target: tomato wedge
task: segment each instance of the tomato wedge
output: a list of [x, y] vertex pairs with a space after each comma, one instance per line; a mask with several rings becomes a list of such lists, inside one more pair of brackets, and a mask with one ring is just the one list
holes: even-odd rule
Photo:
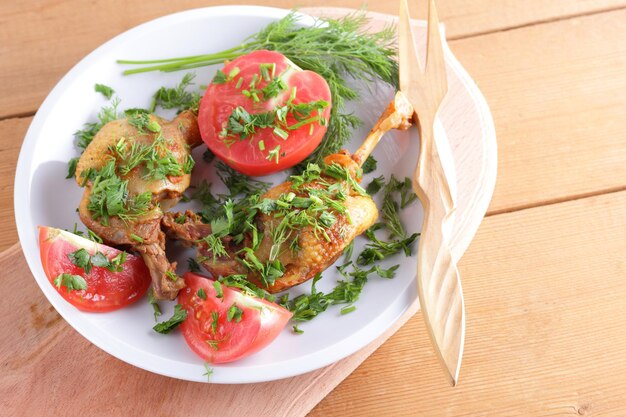
[[320, 143], [326, 131], [330, 115], [331, 99], [330, 90], [324, 78], [314, 72], [302, 70], [280, 53], [272, 51], [260, 50], [237, 58], [226, 64], [208, 87], [200, 103], [198, 118], [200, 132], [204, 141], [212, 152], [231, 167], [247, 175], [265, 175], [291, 167], [305, 159]]
[[[42, 265], [48, 279], [61, 296], [80, 310], [92, 312], [105, 312], [119, 309], [136, 301], [145, 294], [151, 282], [150, 273], [141, 257], [128, 254], [120, 272], [113, 272], [104, 267], [92, 266], [89, 273], [85, 273], [85, 269], [76, 265], [69, 259], [68, 254], [84, 248], [91, 256], [99, 252], [104, 254], [109, 261], [121, 253], [121, 251], [92, 241], [63, 230], [49, 227], [39, 227], [39, 240]], [[86, 289], [78, 290], [69, 290], [63, 285], [57, 286], [54, 281], [62, 274], [71, 274], [83, 277], [86, 282]]]
[[239, 290], [216, 284], [222, 293], [220, 298], [212, 280], [194, 273], [188, 273], [184, 276], [186, 287], [179, 293], [178, 301], [187, 311], [187, 319], [181, 324], [181, 330], [190, 348], [203, 359], [213, 364], [231, 362], [255, 353], [265, 347], [275, 339], [285, 326], [293, 314], [277, 304], [255, 297], [243, 294]]

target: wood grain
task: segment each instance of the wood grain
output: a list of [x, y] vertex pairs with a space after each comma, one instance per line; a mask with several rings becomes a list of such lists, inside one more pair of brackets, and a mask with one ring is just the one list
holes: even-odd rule
[[[231, 0], [214, 0], [209, 3], [199, 0], [151, 0], [149, 8], [144, 1], [108, 0], [71, 0], [67, 1], [45, 0], [26, 0], [16, 2], [0, 1], [0, 119], [12, 115], [33, 114], [47, 94], [64, 74], [85, 55], [110, 38], [140, 23], [170, 13], [193, 8], [238, 3]], [[503, 0], [495, 2], [488, 0], [447, 0], [439, 2], [441, 20], [447, 23], [449, 37], [453, 38], [499, 30], [546, 20], [622, 7], [626, 7], [626, 0], [581, 0], [575, 1], [553, 0]], [[296, 2], [285, 0], [255, 0], [255, 4], [287, 8], [295, 7], [332, 6], [359, 8], [365, 3], [361, 0], [300, 0]], [[397, 2], [380, 0], [367, 2], [369, 10], [397, 15]], [[414, 13], [414, 17], [421, 17], [423, 13]]]
[[[19, 416], [67, 415], [78, 416], [140, 416], [144, 415], [183, 416], [202, 415], [223, 416], [289, 417], [304, 415], [398, 329], [416, 312], [417, 304], [385, 334], [356, 354], [325, 368], [300, 376], [262, 384], [230, 385], [203, 384], [173, 379], [148, 372], [119, 361], [90, 343], [69, 326], [44, 297], [31, 275], [18, 243], [0, 254], [0, 267], [4, 289], [13, 299], [24, 301], [0, 304], [0, 314], [7, 324], [3, 333], [6, 337], [0, 337], [0, 408], [2, 415]], [[60, 399], [72, 396], [71, 410], [67, 409], [68, 403]]]
[[14, 244], [17, 240], [17, 233], [13, 211], [13, 191], [16, 165], [22, 142], [32, 118], [17, 118], [0, 121], [0, 157], [0, 195], [4, 196], [0, 200], [0, 237], [0, 252]]
[[464, 362], [458, 387], [450, 388], [441, 377], [441, 371], [425, 333], [421, 318], [416, 316], [315, 408], [310, 417], [344, 415], [347, 406], [352, 416], [392, 415], [397, 416], [623, 416], [626, 408], [626, 341], [623, 330], [626, 326], [624, 274], [626, 270], [626, 191], [494, 216], [486, 218], [469, 250], [460, 263], [467, 311], [467, 329]]
[[[456, 261], [451, 254], [451, 232], [455, 223], [456, 205], [452, 185], [457, 183], [457, 175], [447, 175], [441, 154], [445, 139], [435, 134], [435, 118], [448, 91], [448, 80], [440, 25], [434, 0], [428, 1], [427, 46], [424, 61], [423, 72], [420, 68], [419, 54], [410, 21], [410, 11], [406, 0], [401, 0], [398, 25], [399, 95], [404, 95], [414, 108], [417, 127], [420, 139], [420, 149], [412, 181], [414, 191], [418, 196], [424, 210], [424, 214], [417, 255], [417, 284], [420, 308], [430, 337], [447, 379], [453, 387], [457, 384], [462, 359], [465, 329], [465, 314], [461, 281]], [[462, 177], [464, 172], [458, 172], [458, 176]]]
[[[451, 57], [447, 56], [447, 64], [450, 69], [451, 93], [443, 114], [449, 115], [448, 120], [442, 117], [442, 123], [450, 141], [450, 146], [453, 156], [448, 159], [448, 164], [454, 164], [453, 170], [470, 180], [466, 188], [458, 185], [456, 217], [461, 220], [449, 229], [451, 235], [462, 235], [472, 237], [482, 218], [493, 189], [493, 170], [485, 168], [495, 166], [495, 141], [492, 131], [485, 128], [484, 121], [490, 117], [484, 104], [476, 103], [469, 97], [473, 89], [467, 87], [468, 81], [459, 76], [458, 65], [451, 66]], [[359, 352], [323, 370], [276, 383], [241, 386], [229, 386], [213, 387], [202, 392], [203, 402], [196, 402], [196, 390], [182, 390], [180, 403], [193, 403], [185, 412], [196, 414], [200, 407], [217, 402], [224, 398], [230, 398], [237, 403], [236, 409], [226, 404], [212, 407], [212, 413], [249, 414], [252, 407], [256, 416], [303, 415], [334, 386], [348, 375], [375, 349], [405, 322], [418, 309], [415, 302], [407, 313], [398, 320], [387, 333]], [[14, 247], [0, 257], [0, 270], [10, 271], [5, 277], [28, 276], [23, 260], [20, 256], [18, 247]], [[145, 377], [142, 371], [127, 374], [127, 378], [137, 378], [136, 386], [156, 386], [156, 392], [167, 384], [167, 390], [174, 389], [175, 384], [156, 375]], [[73, 368], [72, 358], [64, 355], [42, 358], [40, 362], [34, 360], [32, 366], [49, 366], [53, 364], [58, 369]], [[106, 381], [111, 371], [108, 361], [104, 359], [91, 366], [90, 373], [102, 375]], [[20, 362], [15, 368], [11, 378], [18, 379], [20, 374], [29, 375], [31, 363]], [[18, 401], [9, 403], [15, 412], [25, 409], [34, 414], [42, 413], [42, 409], [22, 404]], [[450, 247], [457, 260], [465, 250], [467, 241], [457, 240], [458, 244]], [[263, 398], [281, 397], [280, 404], [259, 407], [258, 404]], [[72, 348], [78, 356], [83, 356], [81, 349], [87, 349], [87, 343], [81, 340], [70, 341], [77, 346]], [[69, 336], [64, 338], [52, 349], [56, 352], [66, 352]], [[134, 397], [141, 398], [140, 403], [154, 403], [153, 397], [134, 392]], [[416, 26], [414, 31], [418, 40], [425, 37], [425, 26]], [[302, 387], [299, 391], [288, 394], [283, 393], [293, 385]], [[112, 390], [119, 382], [115, 374], [111, 379], [113, 385], [104, 391]], [[49, 379], [31, 380], [31, 385], [48, 383]], [[146, 412], [141, 407], [126, 411], [132, 414]], [[477, 183], [482, 185], [483, 192], [474, 195]], [[12, 290], [13, 296], [22, 299], [28, 298]], [[17, 311], [18, 317], [24, 318], [24, 311]], [[11, 320], [11, 328], [21, 320]], [[105, 396], [101, 396], [103, 403], [110, 402]], [[40, 347], [32, 345], [32, 350], [39, 351]], [[6, 386], [0, 378], [0, 389]], [[6, 355], [0, 362], [10, 360]], [[120, 409], [113, 409], [113, 413], [120, 413]], [[74, 378], [67, 378], [72, 383]]]
[[[624, 192], [489, 217], [460, 266], [468, 299], [468, 345], [459, 388], [446, 387], [419, 316], [411, 321], [313, 411], [312, 416], [377, 415], [447, 415], [451, 416], [512, 415], [624, 415], [626, 392], [623, 328], [626, 321], [624, 314]], [[450, 46], [479, 84], [494, 112], [500, 147], [500, 173], [491, 213], [497, 213], [624, 188], [626, 151], [624, 129], [626, 87], [624, 13], [617, 11], [454, 41]], [[139, 371], [93, 348], [83, 351], [89, 361], [84, 369], [106, 362], [113, 375], [78, 373], [75, 385], [61, 369], [40, 365], [74, 354], [75, 345], [86, 342], [52, 313], [31, 278], [17, 279], [13, 269], [5, 268], [0, 276], [9, 278], [10, 290], [27, 285], [23, 298], [38, 294], [40, 303], [16, 310], [25, 319], [15, 328], [25, 347], [19, 351], [2, 339], [0, 347], [2, 391], [0, 407], [6, 415], [70, 414], [73, 410], [61, 407], [60, 398], [86, 398], [83, 415], [111, 415], [123, 413], [134, 403], [138, 415], [159, 411], [175, 415], [183, 409], [173, 408], [187, 390], [200, 400], [207, 394], [186, 383], [161, 389], [151, 393], [152, 383], [140, 375], [125, 379], [127, 370]], [[120, 0], [84, 2], [63, 1], [0, 2], [0, 116], [33, 112], [58, 78], [85, 54], [116, 33], [155, 16], [200, 4], [196, 1], [124, 3]], [[450, 36], [455, 37], [624, 6], [624, 1], [501, 0], [441, 1], [439, 7]], [[30, 118], [2, 121], [0, 179], [5, 198], [0, 201], [0, 227], [12, 226], [11, 188], [13, 161]], [[393, 2], [369, 1], [371, 10], [395, 13]], [[11, 371], [15, 363], [34, 361], [26, 377]], [[8, 318], [17, 304], [4, 302], [0, 309]], [[199, 403], [198, 413], [209, 414], [213, 404]], [[332, 388], [321, 377], [318, 387], [322, 395]], [[74, 388], [101, 385], [106, 388], [83, 392]], [[67, 327], [54, 337], [52, 329], [62, 325]], [[56, 384], [31, 384], [43, 380], [55, 380]], [[139, 394], [127, 387], [145, 387]], [[151, 400], [160, 410], [148, 410]], [[58, 347], [59, 340], [67, 340], [68, 346]], [[2, 238], [15, 235], [10, 229]], [[25, 326], [37, 326], [29, 333]], [[339, 4], [332, 0], [323, 5]]]
[[[495, 194], [489, 213], [503, 212], [603, 192], [623, 189], [626, 179], [626, 146], [622, 120], [626, 119], [626, 24], [626, 10], [562, 21], [450, 42], [452, 50], [479, 85], [492, 109], [498, 137], [500, 166]], [[9, 132], [0, 137], [1, 146], [13, 146], [24, 137]], [[7, 88], [13, 83], [3, 80], [0, 89]], [[8, 96], [0, 93], [0, 101]]]
[[499, 171], [495, 194], [489, 213], [508, 211], [610, 190], [623, 189], [626, 182], [626, 136], [623, 125], [626, 112], [626, 10], [615, 11], [451, 42], [451, 47], [457, 57], [476, 81], [492, 109], [499, 143]]

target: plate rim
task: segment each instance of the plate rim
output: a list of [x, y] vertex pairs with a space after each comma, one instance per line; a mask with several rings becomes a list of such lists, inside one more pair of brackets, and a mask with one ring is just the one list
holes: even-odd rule
[[[27, 215], [30, 205], [30, 193], [19, 192], [30, 188], [32, 154], [26, 150], [31, 149], [49, 112], [69, 83], [81, 73], [83, 67], [89, 66], [93, 60], [109, 52], [127, 37], [137, 32], [141, 32], [145, 27], [165, 23], [173, 23], [177, 19], [182, 19], [200, 13], [213, 17], [221, 15], [252, 15], [262, 17], [281, 18], [291, 10], [259, 6], [218, 6], [192, 9], [163, 16], [138, 25], [114, 37], [93, 50], [70, 69], [50, 92], [40, 107], [30, 125], [20, 150], [16, 171], [14, 194], [14, 210], [18, 234], [20, 242], [38, 245], [30, 227], [25, 226], [33, 226]], [[408, 302], [400, 308], [396, 305], [390, 305], [374, 320], [370, 321], [350, 337], [351, 343], [339, 346], [343, 340], [308, 355], [280, 363], [280, 369], [274, 363], [271, 374], [266, 373], [268, 365], [252, 365], [237, 378], [231, 374], [241, 373], [242, 369], [230, 368], [221, 368], [229, 372], [216, 372], [211, 379], [210, 383], [249, 383], [270, 381], [298, 375], [325, 367], [354, 353], [366, 346], [387, 331], [412, 304]], [[28, 265], [35, 280], [48, 300], [68, 324], [89, 341], [109, 354], [134, 366], [157, 374], [190, 381], [209, 382], [201, 374], [201, 365], [188, 365], [195, 371], [190, 374], [188, 367], [172, 361], [173, 368], [184, 369], [180, 372], [162, 369], [165, 359], [159, 356], [154, 358], [145, 358], [146, 352], [141, 352], [146, 361], [137, 361], [137, 354], [130, 355], [125, 352], [133, 352], [134, 346], [127, 344], [121, 350], [119, 340], [111, 344], [101, 337], [87, 332], [75, 314], [65, 314], [55, 298], [50, 296], [48, 291], [40, 285], [37, 274], [42, 275], [43, 271], [39, 261], [39, 254], [27, 253], [27, 247], [23, 243], [22, 248]], [[476, 103], [480, 114], [486, 117], [488, 123], [493, 129], [493, 120], [482, 94], [444, 42], [446, 50], [446, 61], [455, 69], [465, 88], [482, 102]], [[415, 292], [415, 285], [411, 284], [403, 290], [402, 295], [412, 297]], [[317, 361], [311, 360], [311, 356], [318, 357]], [[371, 332], [372, 328], [376, 328], [381, 331]], [[492, 139], [495, 145], [495, 131]], [[312, 17], [304, 15], [307, 19]], [[493, 180], [495, 185], [495, 174]]]

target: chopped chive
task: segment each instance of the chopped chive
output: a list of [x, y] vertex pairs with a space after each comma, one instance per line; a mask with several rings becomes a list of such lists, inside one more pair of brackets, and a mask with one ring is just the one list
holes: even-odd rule
[[277, 126], [276, 126], [273, 131], [274, 134], [278, 136], [282, 139], [285, 140], [288, 138], [289, 134], [288, 132], [284, 130]]
[[238, 67], [234, 67], [229, 73], [228, 75], [229, 81], [231, 80], [240, 73], [240, 68]]
[[356, 306], [352, 305], [351, 306], [347, 306], [342, 308], [340, 311], [341, 314], [344, 315], [352, 312], [356, 310]]
[[143, 243], [144, 241], [145, 240], [141, 237], [135, 234], [131, 233], [130, 236], [132, 239], [140, 243]]

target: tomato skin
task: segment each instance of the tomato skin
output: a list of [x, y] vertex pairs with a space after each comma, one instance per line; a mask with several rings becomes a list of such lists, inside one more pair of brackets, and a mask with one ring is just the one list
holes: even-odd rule
[[[188, 272], [184, 277], [186, 286], [179, 294], [178, 301], [187, 311], [187, 318], [181, 325], [181, 330], [189, 346], [198, 356], [211, 363], [215, 364], [231, 362], [248, 356], [262, 349], [274, 340], [286, 325], [293, 313], [276, 304], [243, 294], [237, 289], [227, 287], [222, 285], [223, 298], [218, 298], [212, 279]], [[234, 304], [242, 310], [242, 316], [239, 322], [227, 320], [227, 311]], [[218, 312], [218, 324], [214, 334], [211, 325], [213, 321], [213, 312]], [[206, 301], [199, 297], [198, 292], [202, 288], [206, 295]]]
[[[39, 227], [39, 236], [40, 254], [43, 268], [49, 281], [63, 298], [80, 310], [90, 312], [104, 312], [113, 311], [124, 307], [140, 299], [146, 292], [151, 282], [150, 273], [141, 257], [129, 254], [125, 260], [122, 272], [112, 272], [103, 267], [93, 266], [89, 274], [85, 274], [84, 270], [71, 262], [67, 255], [81, 248], [85, 249], [92, 255], [97, 251], [103, 252], [110, 260], [122, 251], [97, 243], [63, 230], [49, 227]], [[58, 289], [53, 280], [61, 273], [66, 273], [83, 276], [87, 283], [87, 289], [68, 291], [63, 285]]]
[[[324, 100], [330, 104], [322, 112], [325, 119], [329, 121], [331, 106], [330, 90], [324, 78], [315, 72], [302, 70], [296, 67], [283, 55], [275, 51], [260, 50], [237, 58], [226, 64], [222, 71], [227, 74], [237, 67], [239, 72], [232, 81], [222, 84], [210, 83], [200, 103], [198, 118], [199, 130], [204, 141], [214, 154], [231, 167], [247, 175], [258, 176], [266, 175], [292, 167], [306, 158], [320, 143], [328, 127], [315, 122], [289, 132], [289, 137], [285, 140], [274, 134], [272, 128], [257, 128], [255, 134], [248, 138], [227, 145], [219, 135], [233, 110], [240, 105], [251, 114], [266, 112], [283, 105], [288, 101], [292, 88], [296, 87], [296, 97], [293, 104]], [[259, 74], [259, 66], [263, 63], [275, 63], [275, 75], [281, 74], [288, 87], [277, 97], [257, 103], [242, 94], [254, 76]], [[268, 152], [280, 145], [280, 155], [278, 163], [273, 159], [268, 161]], [[290, 126], [296, 123], [295, 118], [290, 114], [286, 120]], [[240, 88], [236, 89], [236, 81], [240, 78], [244, 79]], [[257, 84], [258, 89], [264, 87], [267, 83], [264, 79]], [[259, 149], [259, 143], [262, 139], [265, 150]]]

